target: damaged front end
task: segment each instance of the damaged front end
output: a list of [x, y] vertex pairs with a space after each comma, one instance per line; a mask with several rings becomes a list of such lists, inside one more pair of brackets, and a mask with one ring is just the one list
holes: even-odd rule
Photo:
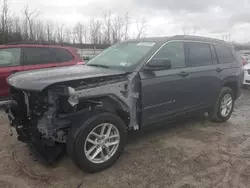
[[63, 142], [64, 138], [64, 135], [60, 135], [61, 131], [57, 131], [58, 126], [57, 125], [56, 111], [55, 100], [48, 94], [41, 92], [35, 92], [23, 91], [11, 88], [11, 92], [13, 100], [6, 109], [6, 112], [10, 121], [10, 125], [15, 128], [18, 136], [18, 140], [29, 144], [42, 158], [46, 159], [47, 162], [52, 163], [57, 160], [64, 151], [64, 146]]
[[72, 126], [89, 111], [98, 110], [104, 110], [113, 112], [119, 115], [124, 120], [128, 127], [128, 129], [133, 129], [135, 130], [139, 128], [138, 124], [139, 110], [140, 109], [138, 100], [140, 91], [138, 75], [135, 73], [120, 75], [95, 78], [91, 78], [84, 80], [73, 81], [57, 84], [53, 84], [41, 91], [32, 91], [19, 89], [12, 87], [11, 89], [11, 93], [13, 100], [6, 109], [10, 122], [10, 125], [15, 128], [18, 135], [18, 140], [32, 145], [40, 155], [50, 163], [54, 163], [64, 152], [67, 141], [67, 135]]

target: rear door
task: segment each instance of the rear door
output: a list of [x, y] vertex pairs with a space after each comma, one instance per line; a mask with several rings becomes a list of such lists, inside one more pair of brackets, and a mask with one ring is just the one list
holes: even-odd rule
[[215, 44], [214, 46], [217, 54], [219, 63], [221, 70], [221, 78], [223, 79], [225, 78], [230, 79], [230, 75], [232, 79], [232, 77], [237, 76], [236, 73], [238, 72], [234, 69], [236, 68], [240, 67], [239, 66], [236, 59], [235, 58], [230, 48], [230, 47], [223, 45]]
[[7, 48], [3, 49], [0, 49], [0, 100], [4, 100], [4, 99], [9, 97], [9, 87], [6, 81], [6, 78], [12, 74], [19, 71], [23, 71], [21, 70], [23, 69], [20, 63], [21, 55], [21, 49], [19, 48]]
[[57, 66], [55, 54], [54, 56], [53, 52], [49, 49], [51, 48], [43, 47], [24, 47], [26, 48], [22, 48], [22, 65], [24, 66], [24, 70], [31, 70], [44, 68], [55, 67]]
[[68, 66], [77, 64], [77, 63], [74, 56], [67, 50], [62, 48], [51, 48], [51, 50], [54, 54], [56, 58], [57, 66]]
[[186, 42], [185, 45], [187, 57], [186, 64], [187, 68], [186, 70], [189, 74], [186, 81], [190, 91], [193, 91], [191, 96], [189, 96], [188, 101], [188, 106], [192, 109], [197, 109], [209, 106], [214, 103], [221, 86], [220, 72], [219, 65], [217, 61], [214, 50], [209, 43], [197, 42]]

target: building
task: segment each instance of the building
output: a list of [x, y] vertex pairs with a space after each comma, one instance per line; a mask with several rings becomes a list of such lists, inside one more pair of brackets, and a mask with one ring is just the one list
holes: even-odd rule
[[74, 44], [71, 46], [76, 47], [77, 51], [77, 52], [83, 60], [88, 60], [102, 52], [102, 51], [110, 46], [109, 44]]

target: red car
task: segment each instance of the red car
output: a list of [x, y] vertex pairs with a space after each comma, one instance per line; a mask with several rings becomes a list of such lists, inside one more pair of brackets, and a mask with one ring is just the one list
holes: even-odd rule
[[6, 45], [0, 45], [0, 101], [5, 100], [9, 98], [9, 86], [7, 85], [6, 78], [15, 72], [38, 69], [54, 67], [67, 66], [78, 64], [83, 64], [83, 63], [78, 54], [75, 48], [57, 45], [29, 44], [10, 44]]

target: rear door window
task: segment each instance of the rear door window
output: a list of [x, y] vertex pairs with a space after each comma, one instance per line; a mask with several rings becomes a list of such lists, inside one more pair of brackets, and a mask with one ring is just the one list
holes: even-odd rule
[[48, 48], [22, 48], [23, 52], [23, 64], [26, 65], [30, 65], [45, 64], [54, 63], [56, 62], [55, 57], [51, 50]]
[[51, 49], [55, 55], [56, 57], [56, 61], [59, 63], [68, 62], [74, 60], [74, 57], [73, 56], [68, 50], [64, 49], [55, 48], [51, 48]]
[[191, 42], [187, 42], [186, 45], [187, 59], [186, 63], [188, 67], [195, 67], [212, 65], [212, 56], [210, 48], [210, 44], [205, 43]]
[[5, 67], [16, 66], [20, 65], [21, 49], [19, 48], [6, 48], [4, 49], [0, 49], [0, 67]]
[[221, 45], [214, 45], [215, 47], [216, 52], [218, 57], [219, 63], [223, 64], [226, 63], [233, 63], [234, 59], [233, 55], [229, 47]]

